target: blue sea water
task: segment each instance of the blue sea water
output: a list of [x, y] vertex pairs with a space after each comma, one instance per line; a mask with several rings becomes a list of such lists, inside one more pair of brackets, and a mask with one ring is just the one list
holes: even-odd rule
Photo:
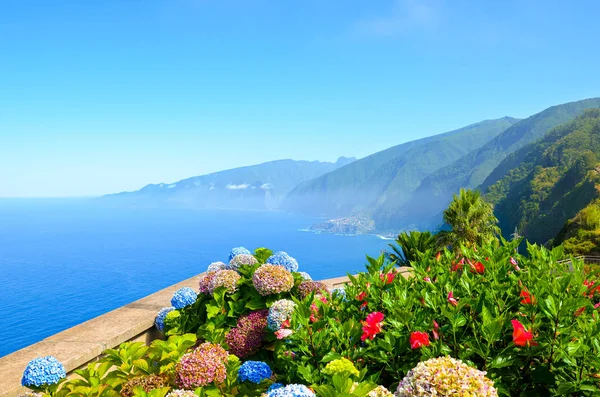
[[254, 211], [204, 211], [181, 209], [110, 208], [99, 205], [93, 200], [59, 200], [47, 199], [13, 200], [4, 199], [0, 204], [0, 357], [68, 328], [200, 273], [213, 261], [226, 261], [230, 248], [242, 245], [252, 250], [262, 246], [287, 252], [298, 260], [301, 270], [309, 273], [316, 279], [335, 277], [364, 270], [365, 255], [376, 256], [390, 243], [375, 236], [345, 236], [309, 233], [302, 231], [316, 220], [280, 212]]

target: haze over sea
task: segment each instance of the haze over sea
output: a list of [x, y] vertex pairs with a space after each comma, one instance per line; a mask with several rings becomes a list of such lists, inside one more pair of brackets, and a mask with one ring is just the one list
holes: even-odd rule
[[363, 270], [366, 254], [377, 256], [389, 243], [375, 236], [345, 236], [309, 233], [301, 231], [316, 220], [280, 212], [218, 211], [173, 209], [109, 208], [97, 204], [94, 200], [72, 199], [0, 199], [0, 309], [3, 320], [0, 329], [0, 357], [42, 339], [200, 273], [213, 261], [226, 261], [230, 248], [242, 245], [252, 250], [260, 246], [286, 251], [298, 260], [301, 270], [309, 272], [315, 279], [335, 277]]

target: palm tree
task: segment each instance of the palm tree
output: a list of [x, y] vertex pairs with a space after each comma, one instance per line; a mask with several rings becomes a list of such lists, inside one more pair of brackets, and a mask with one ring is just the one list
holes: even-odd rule
[[445, 246], [453, 246], [458, 247], [462, 245], [469, 247], [487, 244], [497, 240], [501, 230], [497, 227], [498, 221], [493, 212], [493, 206], [484, 200], [479, 191], [467, 189], [461, 189], [458, 195], [453, 195], [453, 200], [443, 214], [444, 221], [451, 229], [438, 233], [439, 242]]
[[395, 262], [400, 266], [410, 266], [410, 262], [418, 260], [426, 253], [436, 250], [437, 246], [435, 235], [427, 231], [423, 232], [415, 231], [403, 232], [398, 235], [395, 241], [396, 244], [388, 244], [393, 251], [386, 254], [390, 259]]

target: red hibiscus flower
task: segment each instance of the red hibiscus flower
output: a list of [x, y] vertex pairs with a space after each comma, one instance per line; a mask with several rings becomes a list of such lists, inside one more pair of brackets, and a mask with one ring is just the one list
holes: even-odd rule
[[485, 266], [480, 262], [476, 262], [475, 264], [472, 264], [470, 261], [469, 264], [472, 270], [477, 273], [480, 274], [484, 274], [485, 270]]
[[368, 302], [366, 301], [365, 301], [361, 304], [360, 308], [361, 310], [367, 307], [368, 306]]
[[428, 333], [419, 331], [416, 331], [411, 333], [409, 340], [412, 349], [417, 349], [422, 347], [423, 346], [429, 346], [430, 344], [429, 337]]
[[513, 332], [513, 342], [518, 346], [536, 346], [537, 344], [533, 339], [533, 335], [531, 331], [526, 331], [523, 325], [517, 320], [511, 320], [512, 325], [514, 329]]
[[535, 297], [527, 291], [526, 290], [522, 290], [520, 294], [520, 297], [523, 298], [521, 301], [522, 304], [533, 304], [535, 301]]
[[394, 272], [390, 272], [386, 274], [381, 273], [380, 276], [381, 281], [384, 281], [386, 285], [387, 284], [391, 284], [394, 280], [395, 278], [395, 274]]
[[458, 305], [458, 301], [453, 296], [453, 291], [450, 291], [447, 298], [448, 302], [454, 306], [456, 306]]
[[578, 309], [574, 312], [574, 316], [578, 317], [585, 311], [586, 307], [585, 306]]
[[431, 281], [430, 277], [424, 277], [423, 280], [427, 282], [431, 283]]
[[360, 340], [364, 341], [367, 339], [373, 340], [376, 335], [382, 331], [382, 323], [384, 319], [383, 313], [379, 312], [373, 312], [368, 315], [363, 323], [363, 333]]
[[363, 301], [366, 297], [367, 295], [365, 291], [362, 292], [358, 295], [357, 295], [356, 299], [359, 301]]

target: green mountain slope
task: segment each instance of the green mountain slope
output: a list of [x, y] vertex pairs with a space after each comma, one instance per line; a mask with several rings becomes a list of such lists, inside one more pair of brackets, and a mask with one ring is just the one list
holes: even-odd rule
[[[414, 193], [412, 199], [395, 213], [391, 211], [376, 216], [377, 225], [383, 227], [401, 224], [414, 223], [429, 227], [433, 227], [442, 220], [440, 214], [452, 199], [452, 194], [458, 192], [461, 187], [470, 188], [475, 188], [482, 184], [487, 187], [495, 180], [502, 177], [509, 168], [503, 167], [494, 172], [497, 166], [510, 154], [545, 135], [549, 130], [556, 126], [570, 121], [583, 113], [585, 109], [600, 107], [600, 98], [593, 98], [551, 107], [515, 124], [480, 148], [468, 154], [449, 165], [434, 172], [426, 178]], [[493, 174], [487, 183], [485, 180]]]
[[273, 209], [278, 207], [283, 197], [300, 183], [320, 176], [350, 163], [356, 159], [343, 157], [334, 163], [330, 162], [283, 160], [273, 161], [251, 166], [237, 168], [186, 179], [170, 184], [161, 183], [148, 185], [137, 191], [114, 194], [102, 198], [115, 204], [121, 204], [149, 206], [181, 206], [197, 208]]
[[290, 211], [314, 215], [339, 216], [360, 212], [370, 212], [376, 205], [384, 205], [389, 201], [397, 205], [403, 203], [418, 186], [424, 177], [439, 168], [451, 163], [469, 152], [483, 145], [491, 139], [515, 123], [516, 119], [506, 117], [501, 119], [485, 121], [446, 133], [402, 144], [374, 154], [310, 181], [300, 184], [283, 200], [281, 208]]
[[[589, 109], [581, 116], [570, 122], [555, 128], [541, 139], [515, 152], [498, 166], [505, 171], [505, 176], [486, 187], [486, 199], [494, 204], [500, 227], [505, 235], [509, 234], [517, 227], [520, 233], [532, 242], [545, 243], [556, 236], [568, 220], [599, 197], [597, 185], [600, 180], [600, 109]], [[511, 169], [514, 164], [519, 164]]]

